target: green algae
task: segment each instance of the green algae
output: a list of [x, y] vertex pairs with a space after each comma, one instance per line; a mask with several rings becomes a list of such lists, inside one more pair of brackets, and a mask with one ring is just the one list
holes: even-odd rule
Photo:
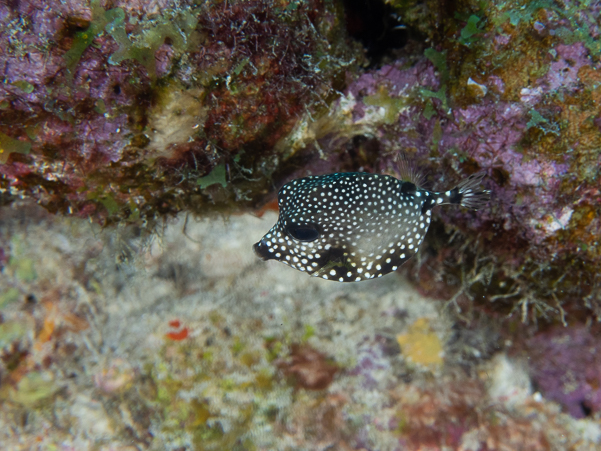
[[384, 109], [384, 118], [383, 116], [384, 123], [389, 125], [393, 124], [397, 121], [400, 111], [408, 105], [407, 99], [399, 97], [394, 97], [390, 95], [388, 90], [384, 89], [381, 89], [374, 95], [364, 97], [363, 102], [367, 105], [380, 107]]
[[244, 58], [232, 71], [234, 75], [240, 75], [240, 74], [246, 65], [250, 62], [249, 58]]
[[99, 198], [98, 200], [107, 210], [110, 215], [114, 215], [115, 214], [120, 210], [120, 206], [114, 196], [109, 193], [109, 194], [106, 195]]
[[35, 87], [30, 83], [25, 80], [20, 80], [13, 82], [10, 84], [18, 88], [24, 92], [28, 94], [32, 93], [34, 91]]
[[269, 337], [265, 339], [265, 346], [268, 352], [266, 357], [268, 362], [272, 362], [278, 358], [282, 355], [285, 348], [285, 346], [283, 342], [273, 337]]
[[302, 342], [305, 342], [315, 335], [315, 328], [312, 326], [307, 324], [304, 329], [305, 329], [304, 333], [301, 339]]
[[468, 46], [476, 41], [477, 35], [485, 31], [481, 22], [481, 18], [475, 15], [471, 15], [467, 21], [466, 26], [461, 30], [459, 42], [464, 45]]
[[11, 287], [5, 291], [0, 294], [0, 309], [16, 301], [21, 297], [21, 293], [17, 288]]
[[535, 127], [543, 132], [544, 134], [551, 133], [557, 136], [561, 135], [560, 134], [560, 128], [557, 124], [553, 123], [546, 118], [542, 116], [539, 112], [535, 110], [531, 110], [529, 114], [530, 114], [530, 119], [526, 125], [527, 129]]
[[[498, 26], [508, 21], [513, 27], [518, 26], [522, 22], [527, 23], [531, 22], [540, 9], [549, 9], [555, 6], [550, 0], [538, 0], [536, 1], [529, 1], [522, 5], [516, 2], [512, 8], [503, 11], [503, 13], [495, 17], [493, 23]], [[508, 1], [497, 6], [497, 9], [501, 10], [510, 3]]]
[[[590, 2], [583, 2], [582, 5], [578, 2], [559, 5], [549, 0], [539, 0], [531, 2], [527, 1], [504, 2], [495, 7], [501, 14], [491, 14], [492, 21], [495, 26], [501, 26], [505, 23], [509, 22], [513, 27], [517, 27], [523, 24], [530, 24], [536, 18], [540, 11], [548, 10], [569, 21], [570, 28], [564, 26], [560, 27], [554, 31], [554, 35], [558, 38], [565, 44], [573, 44], [578, 42], [582, 42], [592, 55], [599, 56], [601, 53], [601, 41], [592, 35], [589, 25], [582, 20], [581, 8], [590, 6]], [[596, 18], [589, 17], [593, 23]]]
[[10, 392], [9, 396], [10, 400], [25, 407], [30, 408], [38, 406], [39, 404], [53, 396], [59, 389], [54, 380], [52, 373], [46, 371], [42, 372], [35, 371], [27, 374], [21, 379], [17, 385], [16, 390]]
[[32, 144], [28, 142], [12, 138], [0, 132], [0, 164], [3, 164], [7, 162], [10, 154], [13, 153], [25, 154], [29, 154], [32, 146]]
[[226, 169], [224, 164], [220, 164], [213, 169], [208, 175], [197, 179], [197, 184], [199, 185], [200, 189], [204, 189], [210, 186], [216, 184], [220, 184], [223, 188], [227, 187], [226, 174]]
[[28, 244], [23, 240], [27, 238], [25, 237], [14, 235], [11, 241], [11, 246], [12, 248], [8, 262], [8, 268], [16, 278], [23, 282], [32, 282], [37, 279], [38, 276], [35, 268], [36, 264], [34, 259], [28, 257], [24, 250]]
[[156, 78], [156, 70], [155, 53], [164, 42], [169, 39], [174, 49], [179, 52], [185, 52], [190, 42], [190, 38], [199, 21], [191, 11], [182, 11], [178, 14], [172, 14], [163, 16], [147, 29], [136, 35], [129, 36], [124, 28], [123, 17], [108, 24], [105, 29], [119, 45], [118, 50], [109, 57], [109, 64], [117, 65], [124, 61], [132, 59], [144, 66], [151, 78]]
[[238, 337], [234, 337], [234, 341], [231, 347], [232, 352], [234, 356], [237, 356], [241, 351], [245, 349], [245, 345], [243, 341]]
[[[102, 192], [98, 189], [97, 190], [88, 192], [86, 196], [88, 200], [92, 200], [99, 203], [105, 208], [109, 215], [115, 215], [121, 211], [121, 205], [116, 198], [114, 194], [110, 193]], [[80, 189], [84, 190], [87, 188], [83, 187]], [[137, 210], [133, 210], [134, 213]]]
[[448, 110], [448, 98], [446, 92], [446, 85], [442, 85], [439, 90], [435, 92], [431, 90], [424, 88], [419, 88], [419, 92], [422, 97], [426, 99], [436, 99], [440, 101], [445, 112]]
[[10, 345], [14, 342], [26, 339], [29, 332], [21, 323], [10, 321], [0, 324], [0, 350]]
[[425, 88], [421, 88], [419, 92], [423, 98], [427, 99], [422, 114], [428, 120], [432, 118], [437, 112], [432, 99], [435, 98], [441, 101], [443, 109], [446, 111], [448, 110], [448, 101], [446, 91], [450, 75], [449, 68], [447, 64], [447, 51], [440, 52], [433, 48], [429, 48], [424, 51], [424, 55], [430, 60], [437, 70], [440, 77], [441, 85], [438, 91], [434, 92]]
[[109, 57], [109, 63], [115, 65], [127, 60], [135, 60], [143, 66], [151, 78], [156, 78], [156, 71], [155, 52], [168, 38], [177, 52], [185, 52], [190, 42], [190, 37], [199, 22], [192, 11], [182, 11], [177, 14], [166, 14], [137, 35], [128, 35], [125, 29], [126, 21], [125, 11], [121, 8], [115, 8], [105, 11], [98, 0], [94, 0], [91, 5], [92, 13], [92, 20], [87, 29], [76, 34], [72, 46], [64, 56], [67, 70], [72, 77], [77, 66], [83, 54], [93, 41], [105, 31], [118, 43], [119, 49]]
[[426, 105], [422, 112], [422, 114], [425, 118], [429, 120], [430, 119], [436, 114], [436, 110], [431, 100], [430, 100], [426, 102]]
[[573, 29], [569, 29], [565, 27], [560, 27], [556, 32], [556, 36], [562, 39], [565, 44], [573, 44], [578, 42], [582, 42], [592, 55], [600, 56], [601, 52], [601, 41], [597, 38], [592, 37], [589, 25], [576, 23], [572, 20]]
[[449, 77], [449, 69], [447, 63], [447, 51], [440, 52], [433, 48], [429, 48], [424, 51], [424, 55], [432, 62], [439, 73], [442, 85], [448, 81]]
[[115, 22], [122, 23], [126, 13], [120, 8], [116, 8], [108, 10], [104, 10], [100, 4], [99, 0], [92, 0], [91, 4], [92, 16], [92, 20], [87, 29], [76, 34], [71, 47], [64, 55], [65, 64], [71, 79], [75, 70], [83, 54], [89, 46], [93, 43], [94, 39], [100, 35], [105, 29], [108, 26]]
[[94, 110], [99, 114], [105, 114], [107, 111], [105, 102], [101, 99], [98, 99], [95, 103], [95, 105]]
[[16, 277], [20, 280], [24, 282], [31, 282], [37, 279], [37, 273], [35, 269], [35, 264], [34, 260], [28, 258], [22, 257], [17, 258], [12, 256], [9, 260], [9, 267], [13, 270]]

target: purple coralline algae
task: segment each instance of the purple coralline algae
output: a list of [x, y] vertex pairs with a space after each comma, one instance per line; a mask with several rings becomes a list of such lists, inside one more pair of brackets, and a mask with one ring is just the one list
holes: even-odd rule
[[568, 329], [554, 330], [540, 334], [527, 341], [532, 376], [533, 380], [545, 398], [555, 401], [562, 405], [567, 412], [577, 418], [582, 418], [596, 414], [601, 411], [601, 360], [599, 332], [598, 328], [590, 329], [582, 327]]
[[263, 1], [194, 4], [166, 2], [105, 3], [95, 0], [90, 3], [30, 1], [0, 7], [2, 51], [0, 57], [5, 81], [0, 96], [0, 202], [17, 197], [32, 197], [51, 211], [71, 213], [108, 223], [124, 220], [143, 224], [149, 219], [183, 210], [201, 213], [211, 209], [254, 207], [273, 196], [273, 187], [299, 175], [359, 169], [394, 173], [394, 160], [401, 150], [430, 171], [429, 189], [453, 185], [476, 171], [486, 171], [493, 198], [488, 207], [475, 213], [449, 209], [437, 213], [431, 237], [410, 273], [419, 275], [422, 289], [451, 299], [458, 309], [467, 300], [475, 300], [491, 310], [528, 319], [601, 316], [601, 215], [598, 167], [601, 163], [601, 75], [600, 2], [507, 2], [497, 5], [468, 2], [456, 8], [422, 8], [418, 2], [388, 2], [405, 24], [421, 37], [374, 68], [360, 72], [354, 61], [364, 62], [356, 44], [351, 44], [343, 27], [343, 13], [332, 4], [315, 1], [273, 3]]
[[[516, 316], [523, 321], [540, 318], [565, 318], [568, 311], [581, 319], [591, 313], [601, 318], [601, 247], [598, 239], [601, 234], [599, 175], [601, 140], [601, 67], [598, 23], [592, 19], [600, 9], [600, 2], [571, 4], [564, 9], [545, 3], [509, 2], [488, 8], [472, 5], [471, 13], [431, 24], [430, 39], [436, 46], [424, 50], [424, 56], [408, 55], [353, 79], [326, 118], [297, 127], [295, 152], [317, 140], [319, 151], [326, 155], [334, 149], [345, 148], [359, 135], [376, 142], [379, 157], [371, 169], [394, 173], [394, 161], [401, 151], [429, 171], [428, 182], [434, 189], [451, 185], [476, 172], [485, 170], [493, 197], [489, 205], [475, 213], [452, 208], [437, 213], [439, 233], [432, 233], [420, 258], [412, 263], [424, 291], [453, 299], [459, 309], [462, 301], [475, 300], [493, 310]], [[430, 12], [420, 17], [428, 22]], [[442, 28], [445, 38], [437, 36]]]
[[[340, 13], [331, 4], [318, 1], [301, 2], [239, 1], [205, 3], [143, 0], [133, 2], [77, 1], [30, 1], [3, 3], [0, 7], [0, 63], [4, 80], [0, 94], [0, 188], [4, 202], [21, 197], [32, 198], [53, 212], [74, 214], [107, 223], [125, 220], [139, 223], [186, 208], [201, 211], [214, 205], [249, 201], [262, 193], [278, 163], [272, 146], [290, 130], [299, 114], [324, 107], [324, 99], [332, 94], [338, 77], [360, 54], [345, 42]], [[258, 171], [265, 176], [258, 182], [252, 173]]]

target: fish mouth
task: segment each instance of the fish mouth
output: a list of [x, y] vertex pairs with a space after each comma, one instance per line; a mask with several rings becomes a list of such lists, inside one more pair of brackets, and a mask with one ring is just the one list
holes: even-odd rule
[[269, 247], [266, 245], [264, 240], [260, 240], [260, 241], [254, 244], [253, 246], [253, 250], [255, 254], [259, 258], [264, 261], [271, 259], [275, 259], [276, 258], [273, 254], [268, 251]]

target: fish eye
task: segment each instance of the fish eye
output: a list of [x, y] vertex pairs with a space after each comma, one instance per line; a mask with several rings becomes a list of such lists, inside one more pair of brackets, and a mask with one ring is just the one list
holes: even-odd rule
[[297, 240], [305, 242], [309, 242], [313, 241], [319, 237], [319, 231], [315, 225], [296, 225], [292, 224], [292, 225], [287, 226], [286, 230], [288, 234], [293, 238]]

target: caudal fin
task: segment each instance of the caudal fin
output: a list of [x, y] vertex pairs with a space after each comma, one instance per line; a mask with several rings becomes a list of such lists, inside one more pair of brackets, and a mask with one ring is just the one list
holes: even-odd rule
[[459, 204], [472, 209], [478, 209], [487, 204], [490, 199], [490, 191], [482, 189], [480, 185], [486, 174], [483, 172], [479, 172], [468, 177], [452, 190], [451, 203]]

